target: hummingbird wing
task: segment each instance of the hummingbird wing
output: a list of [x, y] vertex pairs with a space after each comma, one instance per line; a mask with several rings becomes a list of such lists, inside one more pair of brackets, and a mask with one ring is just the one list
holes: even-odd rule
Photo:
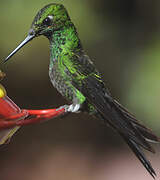
[[142, 151], [141, 146], [145, 149], [154, 153], [155, 151], [148, 142], [160, 142], [160, 140], [157, 136], [152, 133], [152, 131], [147, 128], [139, 123], [134, 116], [129, 113], [126, 109], [115, 100], [112, 97], [110, 93], [106, 88], [99, 73], [93, 64], [90, 60], [88, 56], [85, 55], [77, 59], [76, 65], [78, 64], [76, 71], [76, 74], [71, 74], [72, 78], [72, 84], [86, 97], [87, 101], [93, 105], [100, 115], [102, 119], [117, 131], [129, 146], [153, 178], [156, 174], [150, 163], [146, 158]]

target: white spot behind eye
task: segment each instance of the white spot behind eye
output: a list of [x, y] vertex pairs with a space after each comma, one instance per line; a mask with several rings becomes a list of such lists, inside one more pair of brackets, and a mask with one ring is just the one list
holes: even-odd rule
[[50, 18], [52, 20], [54, 18], [52, 17], [54, 16], [50, 15], [47, 17]]
[[53, 16], [51, 15], [47, 16], [42, 22], [42, 24], [46, 26], [50, 26], [52, 23]]

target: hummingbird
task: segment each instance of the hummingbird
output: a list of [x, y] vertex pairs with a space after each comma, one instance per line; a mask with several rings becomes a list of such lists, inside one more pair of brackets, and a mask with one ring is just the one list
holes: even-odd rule
[[52, 3], [44, 7], [38, 12], [33, 21], [27, 36], [20, 44], [4, 61], [5, 62], [9, 60], [16, 52], [26, 44], [35, 38], [43, 35], [48, 38], [50, 45], [50, 53], [49, 76], [52, 84], [68, 101], [73, 104], [66, 106], [68, 112], [86, 112], [105, 122], [105, 124], [111, 127], [120, 135], [153, 178], [155, 178], [156, 174], [151, 164], [147, 159], [143, 151], [143, 149], [147, 150], [153, 153], [155, 152], [150, 143], [153, 142], [160, 142], [160, 139], [149, 129], [143, 125], [125, 108], [113, 98], [111, 94], [105, 85], [102, 76], [96, 68], [90, 58], [86, 53], [83, 47], [75, 26], [71, 20], [66, 8], [62, 4]]

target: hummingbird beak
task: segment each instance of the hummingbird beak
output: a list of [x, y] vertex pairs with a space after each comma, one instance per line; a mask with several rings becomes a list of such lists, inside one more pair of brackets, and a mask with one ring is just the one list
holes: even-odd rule
[[26, 44], [33, 39], [36, 35], [32, 33], [31, 35], [30, 32], [23, 42], [21, 42], [19, 46], [12, 52], [11, 53], [4, 61], [4, 63], [8, 61], [12, 56]]

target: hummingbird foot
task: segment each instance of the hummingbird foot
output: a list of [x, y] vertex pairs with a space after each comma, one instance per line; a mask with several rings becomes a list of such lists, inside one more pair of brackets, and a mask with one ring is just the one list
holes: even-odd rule
[[79, 110], [81, 106], [80, 104], [71, 104], [70, 106], [69, 104], [67, 111], [69, 112], [76, 113], [81, 112]]
[[81, 106], [80, 104], [73, 104], [69, 105], [64, 105], [58, 108], [57, 110], [63, 109], [64, 108], [66, 113], [69, 112], [75, 113], [79, 113], [80, 111], [79, 110]]

